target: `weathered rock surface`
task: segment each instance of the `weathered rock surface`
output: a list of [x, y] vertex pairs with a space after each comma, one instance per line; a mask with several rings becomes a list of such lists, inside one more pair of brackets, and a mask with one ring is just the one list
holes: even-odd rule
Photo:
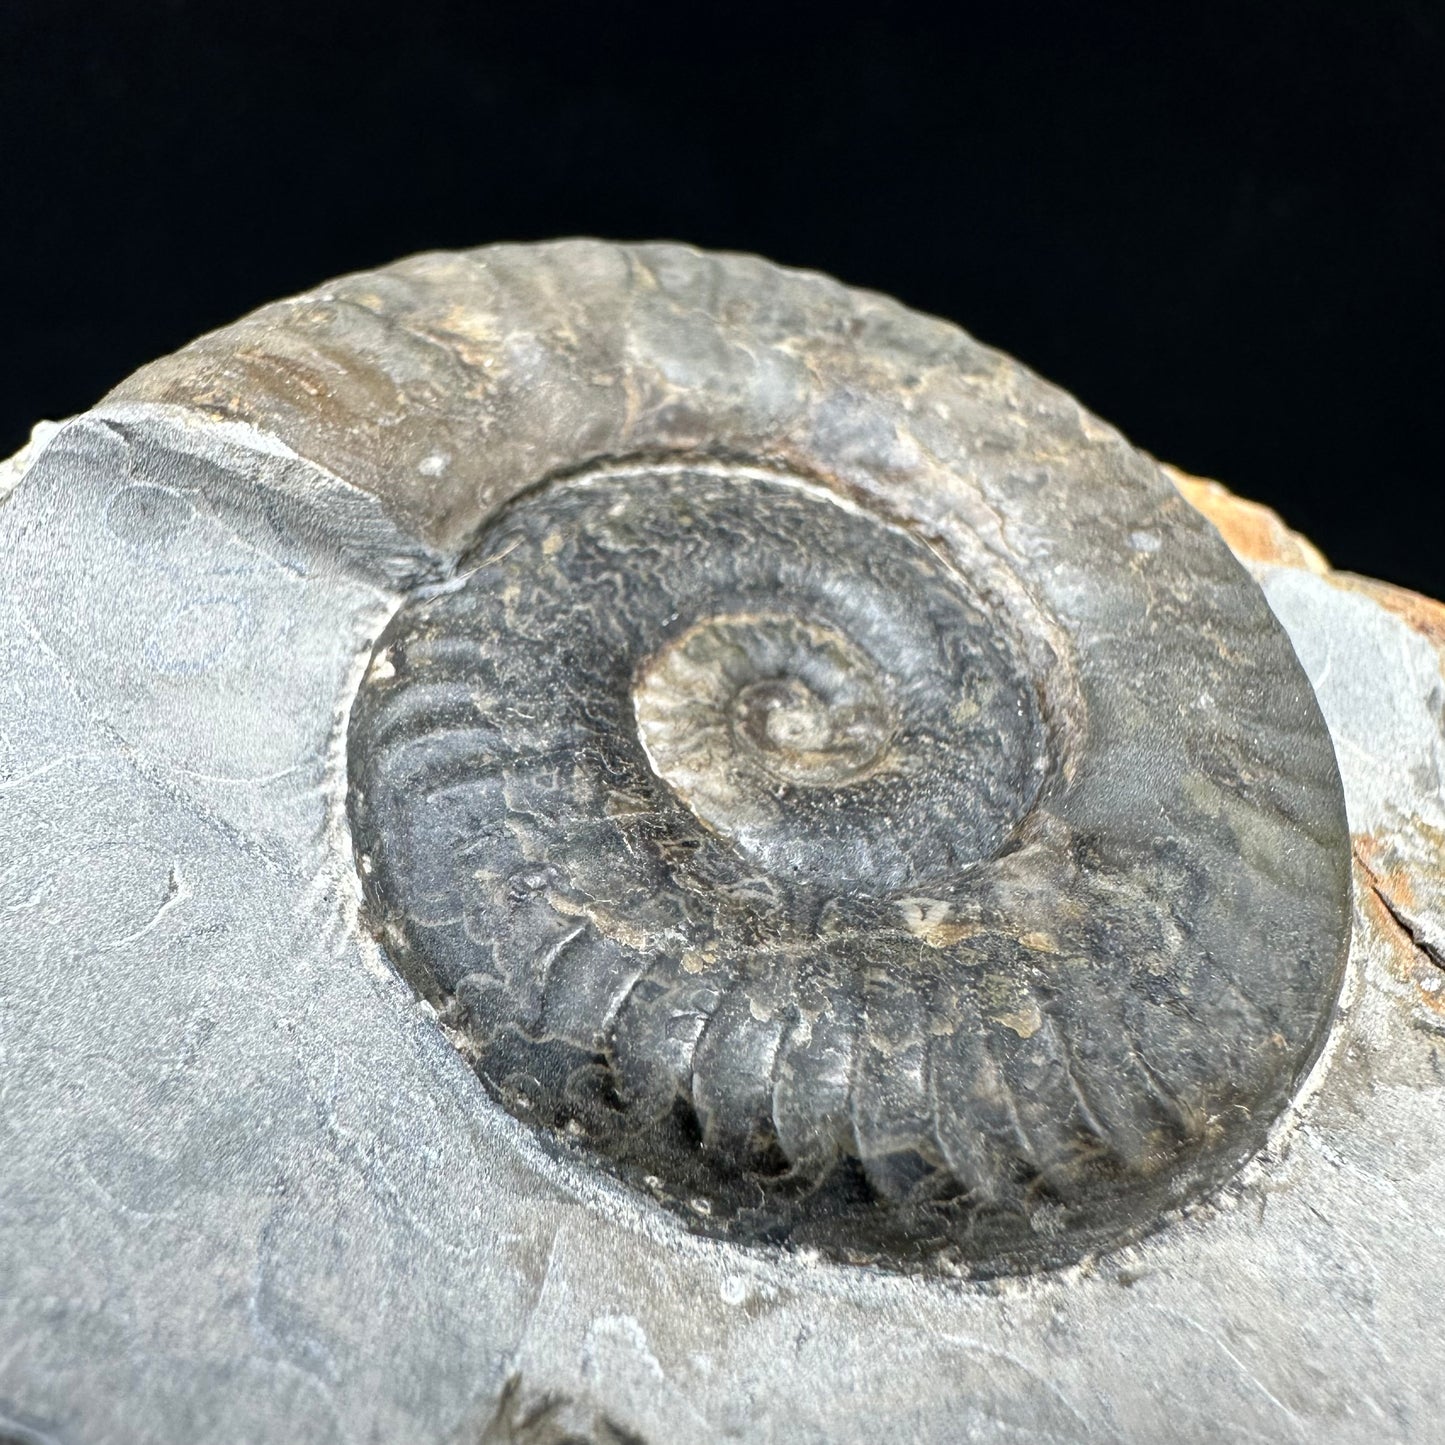
[[[478, 1107], [478, 1082], [363, 929], [345, 833], [339, 698], [350, 697], [401, 581], [433, 563], [433, 545], [316, 462], [425, 444], [425, 436], [323, 434], [326, 458], [292, 450], [239, 420], [132, 395], [40, 437], [0, 484], [0, 837], [24, 841], [0, 859], [0, 1438], [26, 1442], [425, 1441], [997, 1441], [1428, 1440], [1445, 1401], [1434, 1354], [1445, 1235], [1435, 1204], [1445, 1186], [1445, 773], [1445, 607], [1380, 584], [1338, 574], [1269, 512], [1202, 481], [1174, 479], [1256, 577], [1312, 682], [1338, 757], [1355, 848], [1355, 928], [1344, 1001], [1312, 1079], [1259, 1154], [1223, 1191], [1141, 1240], [1066, 1269], [988, 1283], [904, 1276], [698, 1238], [612, 1180], [553, 1153], [504, 1111]], [[206, 483], [177, 490], [167, 457], [184, 456]]]

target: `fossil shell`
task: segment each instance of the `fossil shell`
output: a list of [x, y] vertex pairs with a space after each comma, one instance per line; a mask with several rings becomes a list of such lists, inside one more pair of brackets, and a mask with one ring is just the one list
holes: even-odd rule
[[706, 1232], [905, 1268], [943, 1261], [986, 1274], [1056, 1264], [1133, 1235], [1225, 1180], [1261, 1142], [1318, 1054], [1336, 1002], [1348, 939], [1349, 843], [1333, 751], [1306, 679], [1256, 586], [1155, 465], [1059, 391], [951, 326], [816, 276], [674, 246], [565, 242], [419, 257], [266, 309], [137, 374], [113, 398], [183, 403], [257, 425], [376, 497], [437, 551], [435, 578], [405, 601], [379, 639], [350, 712], [348, 810], [370, 915], [399, 970], [438, 1004], [492, 1097], [568, 1149], [581, 1149]]

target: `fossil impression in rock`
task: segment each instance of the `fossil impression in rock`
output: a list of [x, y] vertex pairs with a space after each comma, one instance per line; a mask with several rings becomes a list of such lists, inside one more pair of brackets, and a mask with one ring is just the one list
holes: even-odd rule
[[478, 1108], [503, 1107], [710, 1235], [892, 1267], [1008, 1272], [1064, 1263], [1137, 1234], [1220, 1184], [1262, 1143], [1315, 1059], [1334, 1011], [1348, 940], [1349, 847], [1335, 757], [1307, 680], [1255, 584], [1154, 463], [1052, 386], [949, 325], [818, 276], [682, 247], [576, 241], [418, 257], [270, 307], [139, 372], [109, 400], [174, 403], [256, 427], [375, 498], [430, 549], [428, 566], [377, 639], [349, 708], [347, 811], [368, 923], [478, 1073]]

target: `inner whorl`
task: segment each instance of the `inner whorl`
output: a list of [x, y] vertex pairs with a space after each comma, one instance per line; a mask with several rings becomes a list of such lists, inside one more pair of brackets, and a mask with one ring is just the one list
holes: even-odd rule
[[454, 584], [407, 602], [379, 640], [351, 721], [352, 817], [369, 899], [403, 970], [448, 1010], [486, 1087], [510, 1111], [592, 1154], [697, 1225], [742, 1241], [816, 1246], [840, 1257], [909, 1266], [951, 1253], [989, 1269], [1069, 1257], [1171, 1197], [1180, 1163], [1218, 1147], [1221, 1107], [1253, 1085], [1229, 1077], [1229, 1059], [1287, 1048], [1264, 997], [1201, 1014], [1186, 910], [1210, 886], [1203, 868], [1168, 844], [1111, 856], [1106, 839], [1069, 829], [1065, 729], [1048, 715], [1061, 680], [1033, 675], [1013, 617], [911, 531], [786, 477], [703, 464], [609, 469], [527, 493], [486, 529]]

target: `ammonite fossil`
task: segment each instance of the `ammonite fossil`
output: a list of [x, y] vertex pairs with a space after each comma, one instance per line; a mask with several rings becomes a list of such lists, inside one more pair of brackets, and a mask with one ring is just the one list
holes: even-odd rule
[[1334, 754], [1306, 679], [1256, 586], [1153, 462], [1043, 381], [949, 325], [817, 276], [679, 247], [575, 242], [419, 257], [270, 308], [137, 374], [116, 397], [182, 403], [259, 425], [370, 493], [434, 549], [434, 567], [384, 628], [350, 709], [348, 812], [369, 918], [396, 966], [435, 1006], [493, 1100], [710, 1234], [889, 1266], [1008, 1271], [1062, 1263], [1137, 1233], [1225, 1180], [1262, 1142], [1318, 1053], [1336, 1001], [1347, 944], [1348, 843]]

